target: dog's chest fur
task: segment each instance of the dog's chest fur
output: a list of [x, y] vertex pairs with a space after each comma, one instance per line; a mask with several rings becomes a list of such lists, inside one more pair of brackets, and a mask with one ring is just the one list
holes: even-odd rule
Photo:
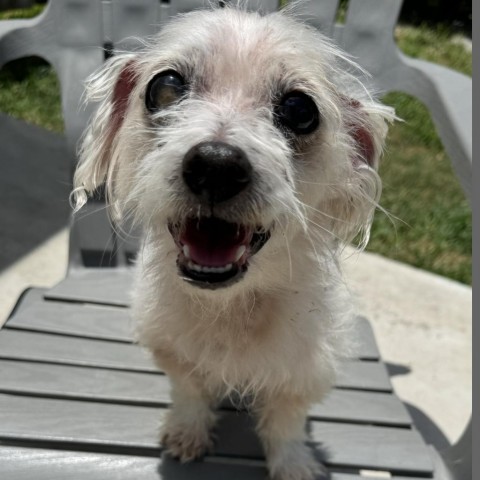
[[[153, 351], [160, 367], [168, 368], [167, 364], [173, 358], [194, 375], [199, 375], [212, 390], [237, 391], [244, 393], [257, 392], [263, 389], [272, 392], [284, 385], [299, 391], [309, 392], [314, 397], [321, 394], [319, 384], [324, 388], [332, 374], [333, 358], [344, 349], [342, 335], [338, 335], [338, 289], [327, 288], [302, 279], [279, 291], [263, 292], [253, 289], [247, 293], [243, 292], [223, 302], [217, 301], [210, 302], [200, 296], [188, 296], [180, 289], [175, 289], [167, 279], [161, 282], [150, 280], [159, 277], [152, 271], [152, 276], [140, 272], [135, 296], [134, 314], [139, 320], [138, 334], [140, 342]], [[335, 272], [329, 271], [330, 282]]]

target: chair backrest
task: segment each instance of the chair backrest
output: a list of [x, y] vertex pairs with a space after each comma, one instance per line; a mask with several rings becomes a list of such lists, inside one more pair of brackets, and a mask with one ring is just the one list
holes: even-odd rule
[[[43, 14], [32, 20], [0, 22], [0, 66], [10, 60], [24, 56], [36, 55], [44, 58], [54, 66], [60, 80], [65, 128], [72, 171], [75, 165], [75, 149], [93, 108], [80, 108], [84, 79], [98, 68], [113, 49], [129, 50], [138, 47], [133, 37], [143, 37], [155, 33], [171, 16], [205, 6], [211, 0], [50, 0]], [[344, 25], [334, 24], [340, 0], [304, 0], [296, 6], [296, 15], [333, 38], [371, 74], [376, 89], [384, 93], [394, 90], [403, 91], [416, 96], [429, 108], [439, 133], [468, 198], [471, 191], [471, 160], [472, 156], [471, 133], [471, 81], [459, 73], [425, 62], [406, 58], [397, 48], [393, 33], [403, 0], [350, 0]], [[102, 198], [92, 201], [73, 221], [71, 233], [70, 266], [112, 266], [126, 264], [135, 251], [137, 242], [133, 239], [121, 240], [108, 221]], [[248, 0], [243, 2], [249, 9], [270, 12], [279, 8], [280, 0]]]

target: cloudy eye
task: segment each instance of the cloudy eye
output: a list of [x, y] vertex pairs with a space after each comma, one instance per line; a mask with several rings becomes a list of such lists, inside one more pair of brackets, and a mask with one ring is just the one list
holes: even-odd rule
[[298, 135], [303, 135], [311, 133], [316, 130], [320, 123], [320, 116], [316, 105], [310, 96], [300, 91], [292, 91], [284, 96], [275, 108], [275, 115], [278, 122]]
[[162, 72], [153, 77], [148, 84], [145, 99], [145, 103], [148, 110], [152, 113], [162, 108], [168, 107], [182, 98], [186, 91], [186, 85], [183, 77], [171, 69], [170, 71]]

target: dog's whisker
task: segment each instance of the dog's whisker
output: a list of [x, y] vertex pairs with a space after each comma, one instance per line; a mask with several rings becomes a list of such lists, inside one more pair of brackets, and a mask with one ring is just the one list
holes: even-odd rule
[[307, 181], [299, 179], [297, 179], [296, 182], [299, 183], [308, 185], [312, 185], [324, 187], [338, 187], [342, 188], [346, 185], [343, 183], [331, 183], [317, 182]]
[[[309, 242], [313, 252], [315, 260], [316, 260], [318, 267], [321, 271], [323, 266], [321, 261], [321, 257], [318, 253], [316, 248], [315, 243], [312, 238], [310, 231], [307, 234], [307, 238]], [[323, 245], [324, 247], [326, 246], [324, 245]]]
[[317, 223], [311, 219], [307, 217], [307, 222], [321, 230], [337, 240], [342, 243], [344, 243], [344, 239], [341, 237], [335, 234], [335, 233], [324, 226]]
[[330, 215], [312, 206], [298, 200], [302, 205], [305, 209], [311, 210], [323, 216], [324, 217], [334, 220], [334, 221], [350, 225], [352, 225], [352, 222], [350, 222], [341, 218]]

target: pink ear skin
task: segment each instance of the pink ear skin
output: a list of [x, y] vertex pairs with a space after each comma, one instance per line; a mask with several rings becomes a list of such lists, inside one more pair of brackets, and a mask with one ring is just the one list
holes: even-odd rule
[[[349, 133], [355, 141], [359, 154], [353, 160], [354, 167], [366, 162], [371, 167], [375, 167], [375, 148], [372, 136], [365, 124], [367, 123], [368, 119], [367, 115], [360, 111], [356, 117], [357, 122], [348, 124]], [[349, 106], [355, 109], [361, 110], [362, 106], [359, 101], [352, 99], [345, 99]]]
[[357, 144], [360, 155], [355, 157], [354, 164], [358, 165], [358, 163], [366, 160], [369, 166], [375, 167], [374, 162], [375, 155], [375, 151], [373, 141], [371, 136], [367, 129], [361, 126], [353, 126], [352, 131], [352, 136]]
[[115, 135], [123, 122], [128, 105], [129, 98], [131, 91], [135, 88], [137, 81], [137, 73], [135, 69], [135, 61], [133, 60], [127, 63], [121, 71], [114, 89], [112, 101], [113, 105], [111, 117], [110, 128], [111, 135]]

